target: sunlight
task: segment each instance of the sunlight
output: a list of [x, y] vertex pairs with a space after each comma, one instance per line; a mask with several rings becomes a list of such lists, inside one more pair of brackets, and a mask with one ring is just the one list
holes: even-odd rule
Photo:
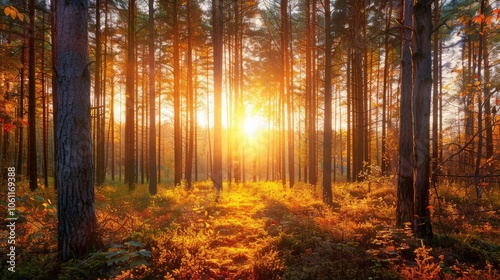
[[246, 137], [255, 137], [257, 133], [265, 127], [265, 122], [261, 117], [253, 115], [247, 115], [245, 119], [243, 127], [244, 133]]

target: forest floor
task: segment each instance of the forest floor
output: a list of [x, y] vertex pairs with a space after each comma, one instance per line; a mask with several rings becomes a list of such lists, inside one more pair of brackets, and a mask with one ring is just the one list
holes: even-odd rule
[[500, 237], [499, 196], [494, 194], [483, 200], [465, 200], [463, 190], [459, 188], [442, 189], [439, 203], [433, 206], [435, 237], [425, 242], [414, 237], [410, 229], [403, 230], [394, 228], [395, 201], [395, 182], [388, 178], [371, 179], [364, 183], [334, 185], [334, 207], [327, 207], [321, 201], [321, 188], [298, 183], [292, 190], [277, 183], [262, 182], [225, 185], [218, 201], [210, 182], [198, 182], [187, 192], [183, 187], [161, 188], [157, 196], [149, 196], [146, 185], [138, 185], [134, 191], [128, 191], [124, 185], [107, 185], [96, 189], [96, 203], [101, 235], [105, 247], [84, 259], [61, 264], [56, 261], [57, 229], [55, 195], [51, 190], [41, 189], [36, 192], [19, 193], [17, 207], [23, 221], [17, 229], [17, 265], [15, 273], [8, 272], [3, 258], [0, 273], [2, 279], [266, 279], [499, 279]]

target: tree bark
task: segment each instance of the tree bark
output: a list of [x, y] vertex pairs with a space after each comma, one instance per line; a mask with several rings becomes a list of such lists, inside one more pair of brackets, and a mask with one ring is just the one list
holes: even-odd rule
[[414, 160], [413, 155], [412, 104], [412, 83], [413, 85], [410, 42], [412, 35], [410, 27], [413, 27], [412, 12], [412, 0], [405, 0], [403, 4], [401, 13], [403, 25], [402, 28], [402, 60], [401, 69], [402, 73], [401, 84], [400, 113], [400, 119], [399, 128], [400, 132], [399, 139], [399, 168], [397, 192], [396, 221], [396, 227], [403, 228], [408, 223], [413, 224], [414, 216], [414, 199], [413, 176], [413, 164]]
[[125, 181], [128, 185], [129, 189], [134, 189], [137, 175], [136, 170], [136, 164], [135, 153], [136, 145], [135, 141], [136, 137], [135, 126], [135, 79], [136, 58], [135, 55], [135, 18], [136, 0], [129, 0], [128, 38], [127, 62], [126, 77], [126, 89], [125, 112]]
[[58, 154], [56, 163], [57, 167], [58, 201], [58, 251], [60, 260], [66, 261], [74, 257], [84, 256], [99, 246], [100, 242], [96, 232], [97, 226], [94, 198], [94, 184], [92, 154], [91, 123], [90, 112], [90, 83], [87, 22], [88, 16], [88, 0], [57, 0], [57, 47], [58, 100], [57, 129], [56, 133]]
[[[53, 131], [56, 132], [57, 119], [56, 121], [57, 113], [57, 77], [56, 66], [57, 62], [56, 55], [57, 44], [56, 37], [56, 0], [50, 0], [50, 4], [51, 10], [50, 14], [51, 44], [51, 53], [52, 75], [51, 81], [52, 89], [53, 125]], [[57, 141], [54, 136], [54, 141], [53, 158], [56, 159], [57, 157]], [[57, 182], [56, 177], [57, 173], [56, 166], [54, 166], [53, 174], [54, 176], [54, 189], [57, 189]]]
[[30, 17], [29, 31], [28, 64], [29, 62], [28, 83], [28, 133], [29, 137], [28, 144], [28, 156], [29, 160], [28, 162], [29, 184], [31, 190], [34, 191], [37, 187], [37, 154], [36, 131], [36, 93], [35, 66], [36, 68], [35, 59], [35, 0], [29, 0], [29, 19]]
[[180, 61], [179, 38], [178, 15], [178, 0], [174, 0], [172, 5], [173, 5], [172, 19], [173, 21], [173, 57], [174, 91], [174, 183], [176, 186], [181, 184], [182, 174], [182, 138], [181, 115], [181, 104], [180, 81], [181, 76]]
[[[389, 157], [387, 153], [387, 106], [388, 88], [390, 85], [388, 81], [389, 77], [389, 67], [390, 69], [389, 60], [390, 47], [389, 44], [389, 34], [386, 34], [384, 40], [384, 49], [385, 53], [384, 60], [383, 83], [382, 98], [382, 129], [381, 158], [381, 170], [383, 175], [387, 175], [389, 167]], [[392, 6], [393, 1], [389, 1], [389, 12], [387, 16], [386, 23], [386, 30], [388, 33], [390, 26], [391, 22], [391, 18], [393, 5]]]
[[307, 59], [306, 70], [306, 92], [307, 96], [306, 111], [308, 123], [307, 124], [307, 136], [308, 141], [307, 152], [307, 169], [306, 176], [310, 185], [317, 185], [317, 157], [316, 112], [316, 91], [315, 87], [316, 81], [315, 82], [316, 77], [315, 73], [316, 69], [316, 52], [315, 48], [316, 42], [316, 0], [310, 0], [308, 13], [310, 13], [309, 30], [307, 35], [306, 56], [308, 51], [310, 57]]
[[[433, 80], [432, 111], [432, 158], [431, 177], [432, 185], [436, 187], [438, 175], [438, 154], [438, 139], [439, 141], [438, 133], [439, 135], [438, 126], [438, 118], [439, 84], [438, 85], [440, 71], [438, 66], [439, 60], [439, 28], [434, 31], [433, 36]], [[434, 26], [439, 26], [440, 11], [439, 6], [439, 0], [434, 0]]]
[[332, 101], [331, 78], [331, 69], [332, 65], [331, 58], [332, 47], [331, 28], [330, 0], [325, 0], [325, 60], [324, 95], [325, 108], [324, 115], [323, 164], [323, 201], [328, 205], [332, 205], [332, 180], [331, 176], [332, 172], [332, 118]]
[[194, 94], [193, 71], [193, 53], [192, 55], [193, 49], [192, 43], [193, 37], [193, 29], [191, 16], [192, 10], [191, 8], [192, 2], [188, 0], [187, 4], [187, 62], [186, 60], [187, 67], [187, 99], [188, 111], [189, 127], [188, 132], [186, 152], [185, 167], [186, 187], [190, 190], [192, 182], [193, 167], [194, 145], [195, 116], [194, 112], [195, 108], [194, 99], [195, 101]]
[[156, 104], [155, 99], [155, 49], [154, 36], [155, 32], [154, 13], [154, 0], [149, 0], [149, 21], [148, 32], [149, 62], [149, 119], [150, 117], [149, 126], [149, 193], [154, 196], [157, 192], [157, 178], [156, 171], [157, 173], [156, 158], [156, 115], [155, 108]]
[[95, 90], [94, 94], [95, 100], [96, 134], [95, 152], [96, 150], [95, 158], [96, 180], [96, 185], [102, 185], [104, 182], [106, 173], [105, 162], [105, 150], [104, 127], [105, 121], [104, 98], [101, 85], [102, 77], [102, 57], [101, 34], [101, 0], [96, 0], [96, 30], [95, 34], [96, 38], [96, 45], [95, 54], [96, 58], [95, 79], [94, 86]]
[[[478, 88], [477, 100], [478, 114], [477, 119], [478, 135], [476, 156], [474, 172], [476, 192], [476, 196], [478, 199], [482, 198], [482, 189], [480, 185], [480, 177], [481, 163], [483, 156], [483, 132], [483, 99], [487, 97], [483, 95], [482, 89]], [[480, 87], [485, 85], [483, 83], [482, 70], [484, 37], [484, 19], [480, 23], [478, 50], [477, 67], [477, 81]], [[481, 3], [480, 14], [484, 16], [485, 4], [485, 0], [482, 0]]]
[[432, 68], [431, 47], [432, 17], [431, 0], [422, 0], [414, 4], [414, 26], [415, 34], [412, 58], [415, 71], [414, 75], [413, 98], [414, 125], [415, 173], [415, 201], [417, 221], [417, 235], [422, 238], [432, 238], [432, 230], [430, 218], [429, 198], [430, 176], [430, 109], [432, 89]]
[[217, 192], [217, 198], [222, 188], [222, 103], [223, 53], [223, 21], [222, 17], [223, 5], [222, 0], [212, 0], [213, 38], [213, 53], [214, 61], [213, 60], [214, 71], [214, 139], [212, 180]]

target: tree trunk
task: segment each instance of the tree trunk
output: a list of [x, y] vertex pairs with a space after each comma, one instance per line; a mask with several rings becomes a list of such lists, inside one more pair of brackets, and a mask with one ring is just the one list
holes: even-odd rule
[[173, 57], [174, 91], [174, 183], [176, 186], [181, 184], [182, 174], [182, 138], [181, 115], [181, 103], [180, 82], [181, 74], [179, 52], [180, 54], [179, 45], [179, 38], [178, 15], [178, 0], [173, 0], [173, 10], [172, 14], [173, 26]]
[[317, 185], [317, 154], [316, 109], [317, 105], [316, 88], [316, 48], [315, 50], [316, 42], [316, 0], [310, 0], [310, 6], [309, 10], [310, 16], [309, 29], [310, 31], [307, 35], [307, 51], [310, 52], [308, 61], [310, 65], [308, 71], [305, 72], [309, 77], [306, 87], [308, 102], [306, 112], [308, 121], [307, 128], [308, 141], [307, 154], [308, 157], [307, 162], [307, 171], [308, 183], [312, 185]]
[[483, 46], [484, 78], [483, 82], [484, 92], [485, 123], [486, 137], [486, 158], [490, 158], [494, 155], [493, 134], [493, 128], [494, 116], [492, 115], [491, 104], [491, 79], [489, 57], [489, 44], [486, 30], [484, 33]]
[[412, 58], [415, 71], [414, 76], [413, 99], [414, 125], [415, 173], [415, 201], [417, 221], [417, 235], [422, 238], [432, 238], [432, 231], [429, 204], [430, 170], [430, 107], [432, 88], [432, 70], [431, 47], [432, 17], [431, 0], [422, 0], [414, 5], [414, 16], [415, 20], [414, 25], [415, 34]]
[[187, 5], [187, 62], [187, 99], [188, 111], [189, 127], [188, 132], [186, 152], [186, 156], [185, 175], [187, 183], [187, 188], [190, 189], [192, 182], [193, 166], [194, 144], [195, 117], [194, 110], [195, 110], [194, 103], [194, 85], [193, 81], [192, 42], [193, 37], [192, 30], [193, 28], [191, 20], [191, 8], [192, 2], [188, 0]]
[[149, 21], [148, 32], [149, 62], [149, 105], [150, 109], [149, 114], [150, 119], [149, 124], [149, 193], [154, 196], [157, 192], [157, 178], [156, 171], [157, 173], [156, 158], [156, 118], [155, 105], [156, 107], [155, 98], [155, 46], [154, 39], [155, 35], [154, 12], [154, 0], [149, 0]]
[[29, 137], [28, 144], [28, 151], [29, 159], [28, 163], [29, 183], [30, 188], [33, 192], [37, 187], [37, 154], [36, 131], [36, 93], [35, 66], [36, 68], [35, 59], [35, 0], [29, 0], [29, 16], [30, 20], [29, 31], [29, 70], [28, 77], [29, 81], [28, 88], [29, 92], [28, 97], [28, 133]]
[[[383, 85], [382, 98], [382, 129], [381, 158], [381, 169], [383, 175], [387, 175], [389, 167], [389, 157], [387, 153], [387, 106], [388, 88], [390, 85], [388, 81], [389, 77], [389, 55], [390, 51], [389, 38], [389, 34], [386, 34], [384, 41], [384, 49], [385, 53], [384, 60]], [[386, 30], [388, 33], [391, 25], [392, 5], [392, 1], [389, 1], [389, 12], [387, 16], [386, 25]]]
[[58, 96], [58, 108], [56, 137], [58, 145], [57, 170], [58, 198], [58, 251], [60, 260], [66, 261], [74, 257], [82, 257], [98, 247], [100, 243], [97, 233], [97, 221], [95, 212], [91, 130], [90, 107], [90, 83], [87, 22], [88, 16], [88, 0], [75, 0], [71, 1], [57, 0], [57, 38], [58, 46], [57, 50]]
[[330, 0], [325, 0], [325, 60], [324, 95], [325, 101], [324, 122], [323, 158], [323, 201], [328, 205], [332, 205], [332, 180], [331, 176], [332, 170], [332, 126], [332, 101], [331, 78], [331, 70], [332, 66], [331, 57], [332, 47], [331, 30]]
[[213, 34], [213, 55], [214, 59], [213, 63], [214, 68], [213, 73], [214, 71], [214, 149], [212, 179], [217, 192], [217, 198], [222, 188], [222, 111], [222, 94], [223, 62], [223, 21], [222, 17], [223, 5], [222, 0], [212, 0]]
[[284, 53], [283, 51], [284, 73], [284, 80], [287, 110], [287, 130], [288, 164], [289, 186], [291, 189], [295, 183], [295, 152], [294, 143], [295, 145], [294, 136], [295, 134], [293, 116], [294, 116], [293, 95], [292, 84], [293, 86], [293, 65], [290, 64], [290, 59], [294, 56], [290, 55], [291, 46], [289, 46], [292, 40], [289, 38], [291, 34], [290, 24], [290, 20], [288, 14], [288, 0], [283, 2], [287, 2], [285, 7], [287, 12], [285, 18], [282, 17], [282, 21], [284, 19], [283, 33]]
[[413, 164], [414, 160], [413, 151], [412, 108], [412, 68], [410, 43], [412, 35], [410, 27], [413, 26], [412, 13], [413, 0], [405, 0], [402, 7], [401, 15], [403, 24], [402, 29], [402, 35], [403, 39], [402, 43], [401, 84], [400, 113], [400, 119], [399, 128], [400, 132], [399, 139], [399, 168], [397, 192], [396, 221], [396, 226], [400, 228], [405, 227], [408, 223], [413, 224], [414, 216], [414, 199], [413, 176]]
[[[51, 53], [52, 75], [51, 81], [52, 89], [52, 94], [53, 130], [55, 133], [57, 122], [56, 118], [57, 116], [57, 74], [55, 65], [57, 64], [56, 53], [57, 46], [56, 35], [56, 0], [50, 0], [50, 4], [51, 10], [50, 14], [51, 34]], [[57, 157], [57, 141], [55, 136], [54, 139], [54, 143], [53, 158], [56, 159]], [[57, 172], [55, 164], [54, 167], [53, 173], [54, 177], [54, 189], [57, 189], [57, 182], [56, 178]]]
[[360, 174], [363, 170], [366, 151], [365, 148], [365, 126], [366, 122], [365, 115], [365, 102], [363, 80], [363, 55], [364, 43], [361, 31], [362, 29], [363, 1], [357, 0], [353, 2], [353, 13], [352, 15], [353, 25], [352, 29], [354, 34], [353, 37], [352, 78], [352, 88], [353, 108], [352, 112], [353, 116], [353, 149], [352, 153], [353, 157], [352, 172], [353, 180], [355, 181], [361, 179]]
[[[439, 28], [434, 31], [433, 38], [433, 82], [432, 109], [432, 158], [431, 177], [432, 185], [436, 187], [439, 170], [438, 169], [438, 139], [439, 141], [438, 132], [438, 118], [439, 84], [438, 85], [439, 77]], [[439, 26], [440, 11], [439, 8], [439, 0], [434, 0], [434, 26]]]
[[136, 170], [135, 147], [136, 146], [135, 139], [135, 100], [135, 80], [134, 82], [136, 65], [135, 48], [136, 50], [135, 41], [135, 20], [136, 0], [129, 0], [128, 38], [127, 62], [126, 77], [126, 89], [125, 112], [125, 181], [128, 185], [130, 190], [134, 189], [137, 175]]
[[102, 79], [101, 71], [102, 67], [102, 58], [101, 35], [101, 0], [96, 0], [96, 30], [95, 34], [96, 38], [96, 45], [95, 54], [96, 58], [95, 79], [94, 86], [95, 90], [94, 94], [95, 100], [95, 104], [96, 138], [95, 148], [96, 153], [95, 157], [96, 177], [96, 184], [101, 185], [104, 183], [106, 171], [105, 164], [104, 133], [105, 115], [104, 104], [103, 100], [104, 100], [101, 83]]
[[[283, 185], [286, 185], [286, 165], [287, 167], [285, 147], [288, 142], [288, 157], [289, 161], [288, 164], [293, 163], [293, 137], [290, 138], [290, 132], [291, 108], [289, 92], [289, 65], [288, 25], [288, 0], [281, 0], [280, 4], [281, 16], [281, 24], [280, 28], [281, 42], [281, 62], [282, 68], [280, 86], [281, 87], [280, 92], [282, 108], [281, 107], [282, 139], [281, 164], [282, 181]], [[292, 175], [290, 172], [293, 168], [291, 165], [289, 170], [290, 183], [290, 187], [292, 187], [293, 180], [290, 176]], [[288, 130], [285, 124], [285, 114], [288, 119]], [[287, 112], [285, 112], [285, 103], [286, 105]], [[290, 154], [290, 148], [292, 149], [291, 152]], [[291, 135], [293, 136], [293, 130]], [[286, 136], [288, 131], [288, 137]]]
[[[43, 161], [43, 169], [44, 187], [48, 189], [48, 132], [48, 107], [49, 107], [46, 87], [45, 68], [45, 59], [43, 59], [40, 66], [42, 70], [41, 72], [42, 102], [42, 139]], [[45, 21], [46, 23], [45, 16], [45, 12], [42, 16], [42, 33], [45, 34]], [[41, 50], [41, 56], [45, 58], [45, 46]]]
[[[482, 189], [480, 185], [480, 174], [481, 164], [483, 156], [483, 132], [483, 101], [486, 97], [483, 93], [481, 89], [478, 89], [477, 100], [478, 112], [477, 120], [478, 134], [477, 148], [475, 166], [474, 172], [476, 192], [476, 196], [478, 199], [482, 198]], [[478, 52], [477, 65], [477, 81], [480, 86], [484, 86], [483, 81], [482, 75], [482, 71], [484, 36], [484, 20], [480, 21], [479, 40]], [[481, 3], [480, 14], [484, 16], [485, 4], [485, 0], [482, 0]]]

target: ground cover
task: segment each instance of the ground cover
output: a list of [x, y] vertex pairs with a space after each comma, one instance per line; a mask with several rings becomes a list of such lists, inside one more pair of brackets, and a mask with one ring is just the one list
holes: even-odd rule
[[[187, 192], [183, 186], [164, 188], [155, 197], [147, 194], [147, 186], [139, 185], [132, 193], [124, 186], [111, 184], [96, 189], [96, 203], [103, 245], [100, 251], [84, 259], [62, 264], [57, 262], [56, 253], [57, 240], [56, 199], [52, 190], [39, 190], [35, 193], [19, 191], [18, 210], [23, 221], [18, 228], [18, 265], [16, 274], [7, 274], [3, 260], [1, 279], [256, 279], [497, 279], [500, 255], [498, 212], [486, 210], [495, 209], [496, 201], [476, 201], [476, 208], [460, 199], [461, 194], [451, 189], [434, 201], [436, 238], [426, 243], [413, 237], [411, 229], [394, 229], [395, 183], [388, 178], [357, 184], [336, 184], [334, 188], [334, 206], [329, 208], [320, 201], [320, 188], [298, 183], [292, 190], [279, 184], [267, 182], [227, 184], [217, 202], [210, 182], [198, 182]], [[473, 216], [465, 215], [462, 211], [473, 212]]]

